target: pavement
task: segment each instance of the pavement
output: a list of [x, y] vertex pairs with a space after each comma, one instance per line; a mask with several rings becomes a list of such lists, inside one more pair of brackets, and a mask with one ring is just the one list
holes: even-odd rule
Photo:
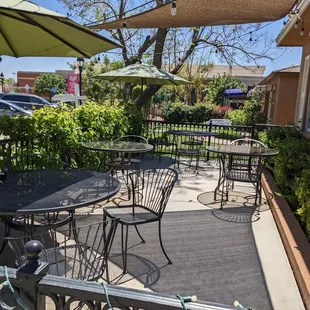
[[[212, 160], [209, 164], [200, 162], [201, 167], [197, 175], [193, 169], [180, 165], [179, 174], [179, 179], [172, 192], [165, 212], [183, 212], [203, 210], [211, 210], [214, 216], [214, 220], [223, 221], [228, 221], [240, 226], [244, 223], [250, 223], [253, 235], [258, 258], [260, 262], [272, 309], [298, 309], [300, 310], [305, 309], [291, 268], [279, 234], [270, 209], [265, 199], [258, 213], [251, 206], [251, 199], [245, 197], [254, 192], [251, 186], [252, 185], [237, 183], [234, 190], [229, 197], [230, 201], [224, 207], [223, 211], [219, 210], [219, 201], [213, 202], [213, 191], [217, 184], [219, 173], [217, 162]], [[157, 168], [174, 167], [171, 159], [167, 157], [162, 157], [161, 163], [155, 156], [154, 161], [147, 157], [141, 165], [141, 168]], [[138, 280], [131, 277], [131, 281], [124, 281], [123, 285], [148, 290], [153, 288], [143, 286]], [[99, 209], [95, 212], [101, 213], [103, 211]], [[204, 277], [208, 277], [207, 273]]]

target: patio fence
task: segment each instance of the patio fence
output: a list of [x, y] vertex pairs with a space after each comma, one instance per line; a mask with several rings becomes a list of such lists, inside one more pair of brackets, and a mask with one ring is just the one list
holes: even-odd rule
[[[126, 309], [173, 310], [184, 309], [181, 304], [180, 300], [175, 296], [158, 293], [125, 288], [117, 286], [109, 285], [104, 286], [100, 283], [88, 282], [62, 277], [47, 275], [49, 264], [39, 261], [40, 246], [32, 240], [32, 245], [28, 249], [28, 262], [18, 269], [7, 268], [7, 279], [4, 267], [0, 267], [0, 279], [1, 283], [8, 280], [14, 289], [14, 293], [7, 287], [1, 289], [1, 307], [5, 303], [11, 307], [16, 305], [16, 298], [20, 297], [18, 309], [40, 310], [51, 309], [88, 309], [92, 310], [99, 309], [117, 309]], [[188, 310], [231, 310], [236, 308], [209, 302], [198, 301], [187, 303], [186, 304]], [[110, 304], [106, 301], [109, 300]]]
[[[204, 151], [206, 146], [228, 144], [235, 139], [246, 138], [259, 139], [259, 132], [273, 128], [284, 127], [279, 125], [265, 124], [255, 124], [252, 126], [238, 126], [234, 125], [230, 126], [220, 125], [216, 125], [211, 122], [207, 125], [202, 123], [183, 123], [169, 122], [154, 120], [145, 120], [142, 135], [149, 139], [149, 143], [167, 138], [167, 130], [193, 130], [214, 132], [220, 135], [216, 137], [207, 137], [202, 140], [203, 144], [201, 148], [201, 157], [204, 157], [208, 160], [216, 157], [215, 154]], [[24, 138], [19, 140], [11, 139], [6, 139], [0, 140], [0, 170], [4, 168], [4, 163], [13, 156], [22, 155], [26, 153], [34, 153], [43, 151], [39, 147], [35, 140]], [[43, 150], [47, 154], [51, 154], [70, 164], [71, 160], [74, 160], [76, 155], [76, 150], [65, 150], [52, 141], [51, 140], [48, 149]], [[164, 147], [160, 149], [160, 154], [171, 154], [170, 149]], [[154, 150], [158, 153], [159, 153], [159, 150]]]
[[[211, 120], [209, 124], [197, 123], [179, 123], [162, 121], [152, 120], [146, 120], [144, 128], [143, 135], [148, 138], [150, 143], [155, 140], [161, 140], [165, 139], [167, 135], [165, 131], [172, 130], [186, 130], [207, 131], [217, 133], [220, 135], [216, 137], [208, 137], [202, 140], [203, 146], [201, 147], [202, 153], [201, 155], [209, 159], [214, 157], [215, 159], [216, 154], [202, 151], [207, 147], [205, 146], [230, 144], [234, 139], [244, 138], [259, 139], [259, 132], [273, 128], [285, 127], [281, 125], [265, 124], [254, 124], [251, 126], [243, 126], [233, 125], [229, 126], [223, 125], [218, 125], [212, 124]], [[169, 149], [161, 148], [161, 153], [164, 154], [169, 153]]]

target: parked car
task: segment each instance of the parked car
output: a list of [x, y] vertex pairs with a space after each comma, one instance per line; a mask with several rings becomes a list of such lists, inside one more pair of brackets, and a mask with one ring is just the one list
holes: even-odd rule
[[0, 93], [0, 99], [11, 102], [19, 106], [24, 109], [28, 110], [37, 109], [41, 108], [45, 106], [56, 107], [57, 105], [51, 103], [45, 99], [41, 97], [34, 95], [25, 94], [19, 93]]
[[0, 116], [4, 114], [13, 116], [18, 115], [30, 116], [32, 113], [32, 111], [26, 110], [15, 104], [4, 100], [0, 99]]

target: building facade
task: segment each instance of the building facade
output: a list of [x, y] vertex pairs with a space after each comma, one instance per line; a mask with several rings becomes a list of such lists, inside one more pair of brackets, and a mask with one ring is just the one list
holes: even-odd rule
[[[25, 93], [34, 94], [34, 87], [35, 79], [41, 75], [47, 73], [51, 73], [49, 72], [40, 72], [22, 71], [18, 71], [17, 74], [17, 84], [16, 86], [18, 87], [20, 92]], [[67, 82], [68, 75], [74, 73], [74, 71], [70, 70], [56, 70], [54, 73], [58, 74], [64, 77]], [[45, 94], [47, 95], [42, 95], [45, 97], [49, 98], [49, 94]], [[27, 92], [26, 86], [27, 84], [29, 88]]]
[[302, 57], [300, 67], [300, 73], [298, 82], [297, 95], [295, 100], [294, 123], [304, 132], [305, 136], [310, 137], [310, 81], [309, 77], [310, 73], [310, 24], [301, 21], [310, 21], [310, 2], [307, 0], [300, 0], [294, 11], [295, 13], [289, 15], [289, 20], [283, 28], [277, 38], [277, 42], [278, 46], [302, 47]]
[[290, 67], [274, 71], [256, 86], [251, 92], [261, 97], [263, 105], [263, 110], [267, 119], [268, 123], [282, 125], [294, 124], [295, 118], [296, 101], [299, 82], [300, 66], [292, 66]]

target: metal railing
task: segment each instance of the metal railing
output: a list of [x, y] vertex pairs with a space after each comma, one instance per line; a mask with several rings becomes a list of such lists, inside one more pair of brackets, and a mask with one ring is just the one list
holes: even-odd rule
[[[254, 124], [251, 126], [245, 126], [233, 125], [229, 126], [225, 125], [218, 125], [212, 124], [211, 120], [209, 124], [197, 123], [179, 123], [162, 121], [152, 120], [146, 120], [145, 123], [143, 135], [148, 138], [151, 145], [153, 141], [165, 139], [167, 135], [166, 132], [169, 130], [179, 130], [202, 131], [206, 131], [213, 132], [219, 135], [215, 137], [209, 137], [202, 140], [203, 143], [201, 147], [201, 155], [208, 159], [215, 155], [214, 153], [204, 152], [206, 146], [217, 145], [223, 145], [230, 144], [234, 140], [244, 138], [258, 139], [259, 132], [273, 128], [284, 127], [280, 125], [264, 124]], [[155, 152], [165, 154], [170, 152], [164, 148], [159, 149], [161, 150], [155, 150]]]
[[[7, 268], [7, 278], [4, 267], [0, 267], [0, 282], [8, 281], [11, 284], [16, 294], [6, 289], [6, 292], [0, 291], [1, 306], [8, 303], [11, 307], [17, 304], [16, 300], [18, 297], [19, 305], [18, 309], [40, 310], [51, 309], [89, 309], [93, 310], [98, 309], [109, 309], [109, 304], [116, 309], [139, 309], [162, 310], [172, 310], [183, 309], [180, 299], [175, 296], [132, 289], [109, 285], [104, 286], [98, 283], [75, 280], [69, 278], [47, 275], [48, 268], [48, 264], [39, 261], [39, 257], [41, 248], [39, 243], [31, 240], [25, 250], [28, 261], [23, 266], [18, 269]], [[231, 310], [235, 307], [201, 301], [185, 303], [188, 310]]]

